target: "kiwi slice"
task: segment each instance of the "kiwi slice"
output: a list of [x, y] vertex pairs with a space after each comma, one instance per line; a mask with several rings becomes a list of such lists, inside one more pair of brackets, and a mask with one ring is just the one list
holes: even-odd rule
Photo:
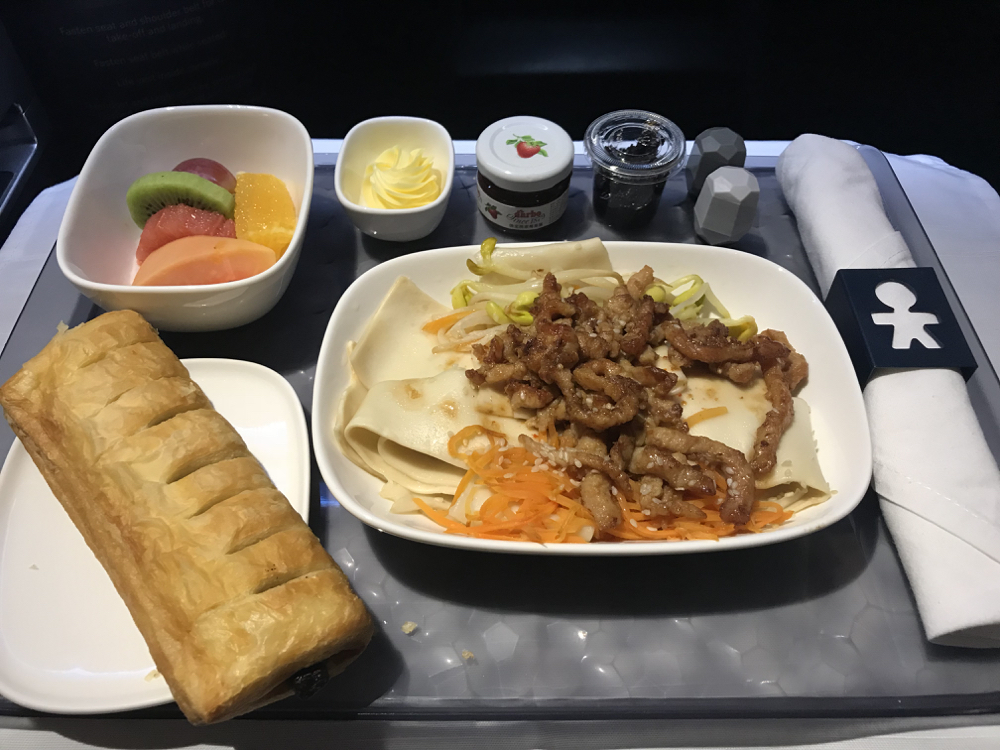
[[170, 205], [182, 204], [201, 209], [217, 212], [228, 218], [233, 218], [235, 202], [234, 194], [207, 179], [191, 173], [168, 171], [147, 174], [133, 182], [127, 191], [126, 200], [131, 217], [140, 228], [144, 228], [146, 222], [153, 214]]

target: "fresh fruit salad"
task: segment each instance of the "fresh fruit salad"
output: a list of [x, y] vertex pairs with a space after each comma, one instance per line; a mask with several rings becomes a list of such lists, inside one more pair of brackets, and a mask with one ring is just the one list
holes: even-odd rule
[[218, 162], [204, 157], [184, 160], [170, 171], [146, 174], [135, 181], [127, 191], [126, 202], [132, 219], [142, 230], [136, 253], [139, 268], [132, 285], [199, 285], [221, 283], [251, 277], [273, 266], [289, 246], [297, 221], [294, 205], [284, 181], [271, 174], [234, 173]]

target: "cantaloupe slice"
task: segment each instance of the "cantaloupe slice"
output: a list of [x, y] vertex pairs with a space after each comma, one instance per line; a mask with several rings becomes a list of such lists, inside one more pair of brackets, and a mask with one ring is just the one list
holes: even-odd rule
[[170, 242], [153, 251], [141, 265], [133, 281], [133, 285], [157, 286], [164, 285], [201, 285], [227, 282], [251, 277], [271, 267], [277, 261], [277, 254], [270, 248], [247, 240], [208, 236], [188, 236]]

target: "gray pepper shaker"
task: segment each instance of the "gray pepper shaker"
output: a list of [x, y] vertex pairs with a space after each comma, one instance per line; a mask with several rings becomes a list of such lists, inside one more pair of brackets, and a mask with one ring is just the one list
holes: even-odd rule
[[692, 197], [696, 197], [710, 174], [720, 167], [726, 166], [743, 167], [746, 159], [746, 146], [742, 137], [727, 127], [716, 127], [705, 130], [695, 138], [691, 152], [685, 167], [685, 175], [689, 192]]
[[694, 206], [694, 227], [697, 234], [711, 244], [718, 244], [738, 240], [749, 231], [755, 217], [760, 195], [759, 183], [754, 175], [741, 167], [724, 166], [713, 171], [707, 178]]

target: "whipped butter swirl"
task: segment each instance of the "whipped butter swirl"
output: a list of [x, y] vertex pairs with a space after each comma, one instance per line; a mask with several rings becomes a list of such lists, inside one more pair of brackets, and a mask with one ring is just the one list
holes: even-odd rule
[[397, 146], [385, 150], [366, 168], [362, 191], [362, 198], [366, 207], [395, 209], [420, 207], [433, 201], [440, 195], [441, 189], [439, 180], [433, 168], [433, 158], [424, 155], [423, 149], [416, 149], [406, 152]]

